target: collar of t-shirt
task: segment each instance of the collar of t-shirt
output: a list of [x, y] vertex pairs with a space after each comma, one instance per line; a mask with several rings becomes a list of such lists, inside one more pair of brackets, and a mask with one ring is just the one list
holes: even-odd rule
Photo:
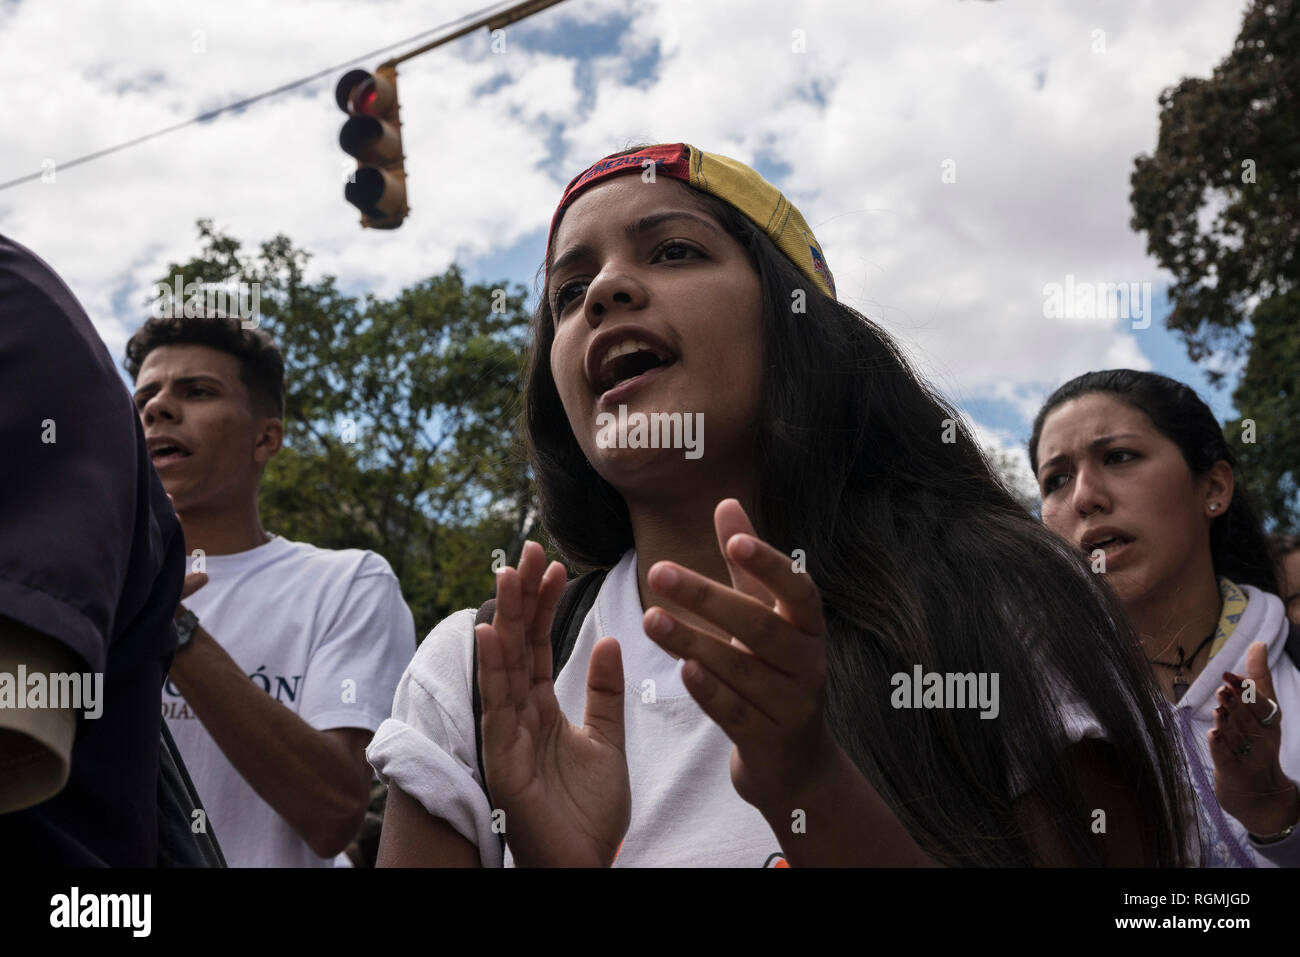
[[1219, 577], [1217, 581], [1222, 601], [1222, 608], [1214, 639], [1211, 644], [1209, 658], [1213, 658], [1224, 646], [1236, 628], [1248, 604], [1248, 598], [1242, 589], [1225, 577]]
[[198, 564], [197, 558], [192, 552], [189, 557], [186, 571], [206, 571], [212, 580], [250, 571], [277, 561], [293, 548], [292, 543], [279, 535], [272, 535], [271, 539], [265, 543], [244, 551], [228, 554], [203, 556], [203, 565]]
[[599, 636], [611, 635], [620, 642], [625, 683], [638, 690], [646, 679], [653, 680], [657, 697], [668, 698], [688, 694], [681, 677], [682, 662], [672, 657], [646, 635], [642, 625], [643, 610], [638, 588], [636, 552], [630, 549], [608, 574], [600, 590], [595, 608]]

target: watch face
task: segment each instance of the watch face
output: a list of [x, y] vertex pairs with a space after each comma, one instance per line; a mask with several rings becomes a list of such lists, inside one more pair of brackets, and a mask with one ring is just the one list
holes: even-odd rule
[[184, 647], [190, 640], [198, 624], [197, 616], [191, 610], [187, 610], [178, 618], [174, 620], [178, 637], [177, 648]]

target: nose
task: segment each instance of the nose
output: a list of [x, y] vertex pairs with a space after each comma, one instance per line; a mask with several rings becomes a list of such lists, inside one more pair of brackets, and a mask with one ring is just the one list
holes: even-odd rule
[[1101, 473], [1089, 464], [1082, 464], [1077, 467], [1072, 479], [1072, 503], [1079, 516], [1086, 516], [1098, 510], [1109, 511], [1111, 504]]
[[647, 296], [645, 288], [637, 279], [621, 269], [606, 268], [589, 286], [584, 305], [585, 318], [592, 329], [596, 328], [613, 313], [622, 310], [633, 310], [645, 307]]
[[146, 427], [159, 420], [173, 422], [178, 420], [178, 405], [171, 399], [169, 390], [161, 389], [146, 401], [140, 412], [142, 423]]

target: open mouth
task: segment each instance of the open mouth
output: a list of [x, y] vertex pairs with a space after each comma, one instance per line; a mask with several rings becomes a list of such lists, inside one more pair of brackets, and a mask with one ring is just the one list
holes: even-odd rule
[[1083, 543], [1083, 550], [1090, 554], [1099, 549], [1108, 554], [1117, 551], [1127, 545], [1132, 543], [1133, 539], [1122, 535], [1115, 535]]
[[151, 459], [155, 467], [163, 466], [191, 456], [191, 452], [179, 444], [165, 443], [152, 444], [150, 450]]
[[665, 368], [677, 361], [644, 340], [630, 339], [614, 344], [606, 353], [599, 364], [599, 371], [593, 383], [596, 393], [600, 395], [656, 369]]

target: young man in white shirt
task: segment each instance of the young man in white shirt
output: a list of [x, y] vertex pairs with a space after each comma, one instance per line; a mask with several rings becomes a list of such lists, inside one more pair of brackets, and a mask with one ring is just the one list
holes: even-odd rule
[[182, 521], [191, 583], [203, 572], [207, 582], [180, 605], [175, 613], [181, 642], [162, 692], [162, 710], [231, 866], [330, 866], [359, 831], [367, 806], [372, 775], [364, 753], [374, 731], [388, 715], [396, 685], [415, 648], [413, 619], [387, 561], [371, 551], [322, 549], [270, 535], [258, 515], [258, 489], [262, 472], [283, 441], [284, 367], [278, 348], [264, 331], [244, 328], [236, 318], [152, 318], [128, 341], [126, 367], [135, 379], [135, 400], [153, 463]]

